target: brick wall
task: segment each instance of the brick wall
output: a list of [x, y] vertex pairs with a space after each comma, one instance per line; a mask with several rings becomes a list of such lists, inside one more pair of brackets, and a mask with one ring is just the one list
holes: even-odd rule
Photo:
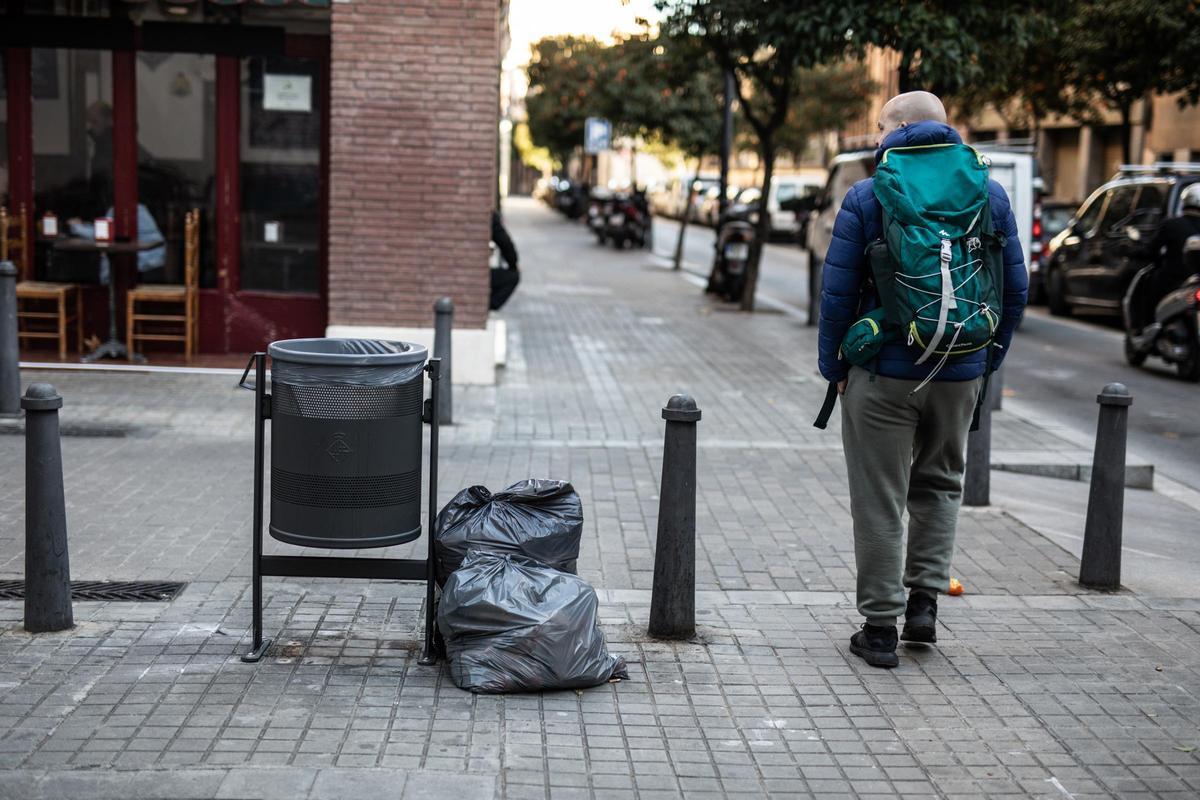
[[456, 302], [456, 326], [482, 328], [487, 318], [490, 217], [496, 184], [499, 0], [349, 0], [333, 3], [330, 176], [329, 321], [330, 325], [432, 326], [432, 304], [439, 296], [450, 295]]

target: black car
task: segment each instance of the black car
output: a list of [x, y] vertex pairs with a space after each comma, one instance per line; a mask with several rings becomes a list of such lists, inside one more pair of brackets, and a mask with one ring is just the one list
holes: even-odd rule
[[1185, 186], [1200, 180], [1200, 164], [1163, 163], [1147, 166], [1125, 166], [1107, 183], [1095, 191], [1079, 208], [1066, 227], [1050, 241], [1044, 279], [1047, 304], [1053, 314], [1064, 315], [1076, 310], [1099, 314], [1120, 315], [1122, 299], [1134, 275], [1155, 257], [1146, 247], [1162, 221], [1179, 214], [1179, 194]]

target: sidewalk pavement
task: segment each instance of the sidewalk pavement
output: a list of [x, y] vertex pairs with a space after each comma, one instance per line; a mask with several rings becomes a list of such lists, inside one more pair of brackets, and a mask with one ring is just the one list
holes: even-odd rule
[[[509, 361], [497, 386], [458, 389], [455, 425], [442, 434], [441, 500], [473, 482], [497, 488], [527, 476], [569, 478], [581, 492], [586, 520], [579, 572], [598, 588], [609, 648], [630, 660], [631, 681], [584, 691], [498, 697], [467, 695], [441, 669], [417, 666], [422, 590], [416, 584], [267, 578], [264, 622], [277, 644], [258, 666], [239, 662], [249, 637], [251, 403], [229, 375], [27, 372], [23, 380], [52, 380], [67, 400], [62, 412], [72, 573], [76, 579], [181, 580], [189, 587], [171, 603], [76, 603], [74, 631], [33, 637], [20, 632], [21, 602], [0, 601], [0, 797], [509, 797], [1133, 797], [1196, 797], [1200, 784], [1200, 599], [1079, 590], [1076, 558], [999, 507], [963, 512], [954, 570], [969, 593], [942, 601], [939, 647], [906, 647], [897, 671], [872, 670], [844, 649], [858, 623], [845, 472], [836, 423], [825, 433], [810, 426], [825, 388], [814, 371], [813, 333], [783, 314], [744, 315], [712, 302], [644, 252], [599, 249], [584, 230], [533, 204], [512, 201], [507, 219], [523, 254], [523, 284], [508, 308]], [[690, 643], [657, 642], [646, 638], [665, 400], [680, 390], [695, 395], [701, 408], [697, 522], [698, 638]], [[20, 436], [0, 438], [0, 578], [22, 577], [23, 449]], [[996, 417], [996, 451], [1078, 451], [1078, 445], [1004, 411]], [[423, 540], [373, 555], [416, 555]], [[302, 552], [268, 540], [271, 552]]]

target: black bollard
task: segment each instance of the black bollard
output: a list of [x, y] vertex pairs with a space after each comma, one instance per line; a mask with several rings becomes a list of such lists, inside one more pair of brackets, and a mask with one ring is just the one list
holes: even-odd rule
[[[990, 505], [991, 407], [990, 396], [984, 398], [980, 408], [979, 428], [968, 434], [966, 464], [963, 486], [962, 505], [974, 507]], [[989, 393], [995, 377], [994, 373], [989, 383]]]
[[445, 425], [452, 424], [452, 333], [454, 304], [450, 297], [442, 297], [434, 304], [435, 316], [433, 358], [441, 359], [442, 380], [439, 398], [439, 412], [440, 424]]
[[650, 636], [672, 639], [687, 639], [695, 634], [695, 560], [696, 478], [696, 424], [702, 416], [693, 398], [686, 395], [674, 395], [662, 411], [666, 424], [649, 629]]
[[1004, 377], [1005, 369], [1003, 363], [1001, 367], [992, 374], [989, 384], [989, 396], [988, 400], [992, 410], [1002, 410]]
[[1096, 397], [1100, 407], [1078, 584], [1088, 588], [1113, 591], [1120, 588], [1123, 512], [1125, 481], [1127, 419], [1132, 398], [1127, 388], [1121, 383], [1111, 383]]
[[25, 565], [25, 629], [30, 632], [58, 631], [72, 628], [73, 622], [58, 410], [64, 402], [51, 384], [37, 383], [30, 386], [21, 401], [21, 406], [26, 412], [26, 542]]
[[17, 417], [20, 412], [20, 400], [19, 349], [16, 286], [18, 271], [11, 261], [0, 261], [0, 417]]

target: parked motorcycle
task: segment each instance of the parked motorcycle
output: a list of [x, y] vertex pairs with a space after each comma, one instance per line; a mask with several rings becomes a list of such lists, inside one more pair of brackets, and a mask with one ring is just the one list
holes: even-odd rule
[[643, 249], [652, 245], [652, 219], [644, 192], [636, 191], [630, 194], [620, 194], [614, 197], [611, 210], [607, 211], [605, 231], [615, 248], [622, 250], [627, 242]]
[[1150, 354], [1175, 365], [1181, 378], [1191, 381], [1200, 381], [1200, 236], [1192, 236], [1185, 244], [1184, 257], [1193, 274], [1180, 286], [1169, 293], [1157, 303], [1151, 319], [1146, 319], [1145, 302], [1141, 299], [1152, 283], [1151, 276], [1156, 267], [1152, 264], [1140, 270], [1133, 279], [1123, 299], [1122, 306], [1126, 330], [1124, 350], [1127, 361], [1132, 366], [1140, 366]]
[[589, 229], [597, 238], [598, 244], [605, 245], [609, 235], [607, 219], [614, 211], [614, 201], [612, 197], [601, 193], [597, 190], [593, 192], [587, 209], [587, 225]]
[[754, 213], [744, 214], [734, 212], [725, 214], [720, 221], [713, 265], [706, 291], [717, 294], [725, 300], [731, 302], [739, 302], [744, 294], [751, 248], [756, 237], [755, 225], [756, 217]]

